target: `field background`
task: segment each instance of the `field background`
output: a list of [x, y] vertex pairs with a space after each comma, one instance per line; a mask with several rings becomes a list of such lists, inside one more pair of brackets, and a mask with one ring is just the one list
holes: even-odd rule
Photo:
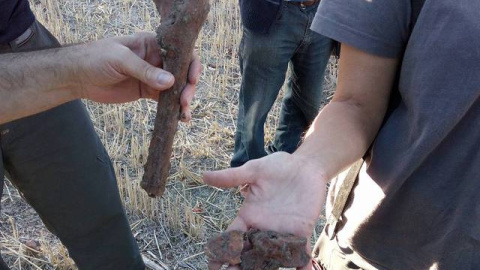
[[[156, 102], [144, 100], [124, 105], [105, 105], [89, 102], [85, 102], [96, 128], [114, 164], [122, 197], [128, 214], [132, 229], [143, 255], [165, 269], [206, 269], [206, 259], [203, 253], [204, 244], [209, 237], [225, 229], [231, 221], [241, 203], [241, 197], [237, 190], [224, 190], [207, 187], [202, 181], [202, 171], [227, 168], [233, 150], [238, 94], [241, 80], [237, 53], [242, 31], [237, 1], [214, 0], [207, 22], [197, 43], [197, 49], [205, 68], [192, 107], [193, 120], [188, 124], [180, 124], [175, 141], [171, 175], [166, 194], [162, 199], [150, 199], [139, 186], [148, 149], [156, 107]], [[153, 31], [158, 26], [159, 18], [151, 0], [33, 0], [31, 5], [38, 19], [64, 44], [89, 42], [102, 38], [134, 33], [140, 31]], [[0, 237], [1, 251], [6, 262], [13, 269], [76, 269], [66, 250], [57, 239], [46, 230], [36, 214], [22, 199], [14, 187], [7, 182], [1, 201], [2, 209], [0, 216]], [[281, 93], [266, 123], [266, 144], [272, 140], [278, 116]], [[331, 61], [326, 77], [326, 101], [330, 97], [335, 86], [336, 76], [335, 62]], [[38, 242], [37, 251], [29, 250], [25, 244], [30, 241]], [[321, 217], [313, 236], [320, 234]]]

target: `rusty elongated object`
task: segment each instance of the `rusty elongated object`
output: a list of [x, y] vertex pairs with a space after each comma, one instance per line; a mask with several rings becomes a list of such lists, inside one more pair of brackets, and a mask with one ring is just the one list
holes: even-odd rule
[[180, 95], [187, 82], [189, 65], [192, 59], [192, 55], [197, 37], [207, 17], [210, 8], [208, 0], [154, 0], [155, 3], [162, 17], [161, 24], [157, 30], [157, 40], [161, 50], [161, 56], [163, 60], [163, 68], [173, 74], [175, 78], [175, 82], [172, 88], [161, 93], [159, 99], [154, 129], [149, 149], [149, 153], [141, 186], [151, 197], [162, 196], [165, 190], [170, 168], [170, 161], [174, 136], [177, 130], [178, 122], [180, 115]]

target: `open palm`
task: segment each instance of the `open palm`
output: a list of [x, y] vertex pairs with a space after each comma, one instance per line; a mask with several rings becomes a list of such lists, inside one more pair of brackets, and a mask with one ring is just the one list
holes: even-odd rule
[[[309, 239], [316, 220], [319, 216], [325, 199], [326, 186], [324, 177], [314, 165], [293, 155], [280, 152], [268, 156], [264, 158], [248, 162], [242, 167], [215, 172], [206, 172], [203, 179], [208, 185], [224, 188], [243, 186], [242, 193], [246, 198], [235, 219], [227, 230], [239, 230], [246, 231], [250, 228], [255, 228], [263, 230], [271, 230], [283, 233], [291, 233]], [[307, 265], [304, 269], [311, 269], [311, 265]]]

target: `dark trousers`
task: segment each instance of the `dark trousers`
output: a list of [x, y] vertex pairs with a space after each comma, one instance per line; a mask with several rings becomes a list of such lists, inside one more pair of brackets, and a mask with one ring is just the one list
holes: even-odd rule
[[318, 4], [306, 7], [283, 2], [278, 18], [267, 34], [256, 33], [244, 28], [243, 36], [240, 46], [240, 66], [242, 74], [242, 81], [239, 99], [239, 108], [236, 131], [234, 155], [231, 162], [232, 167], [240, 166], [252, 159], [260, 158], [266, 155], [264, 143], [264, 126], [266, 119], [285, 80], [287, 69], [291, 66], [292, 74], [288, 81], [288, 86], [281, 107], [280, 117], [271, 151], [283, 151], [291, 153], [296, 150], [305, 131], [317, 115], [322, 101], [324, 74], [333, 46], [330, 39], [310, 30], [310, 26], [317, 10]]
[[[94, 130], [92, 123], [84, 106], [80, 100], [76, 100], [36, 115], [0, 125], [0, 191], [3, 190], [3, 177], [5, 172], [9, 179], [18, 189], [27, 202], [35, 209], [48, 229], [58, 236], [79, 268], [97, 270], [103, 269], [128, 270], [145, 269], [137, 244], [131, 232], [121, 200], [113, 168], [108, 155]], [[2, 45], [0, 53], [19, 52], [60, 46], [57, 40], [42, 26], [37, 22], [32, 25], [32, 34], [21, 44]], [[0, 260], [0, 269], [4, 270], [9, 268]]]

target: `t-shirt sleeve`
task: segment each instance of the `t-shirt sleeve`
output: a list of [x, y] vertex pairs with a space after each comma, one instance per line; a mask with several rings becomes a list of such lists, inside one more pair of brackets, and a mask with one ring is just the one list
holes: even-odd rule
[[397, 57], [402, 54], [407, 41], [409, 33], [411, 10], [410, 0], [322, 0], [319, 7], [315, 18], [312, 24], [312, 30], [330, 38], [349, 45], [372, 54], [387, 57]]

